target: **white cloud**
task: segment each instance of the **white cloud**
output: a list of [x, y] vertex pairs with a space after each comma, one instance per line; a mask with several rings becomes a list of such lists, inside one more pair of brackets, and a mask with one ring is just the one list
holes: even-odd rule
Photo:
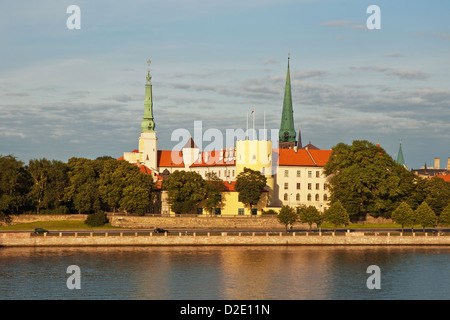
[[274, 64], [276, 61], [276, 59], [272, 57], [268, 57], [270, 58], [266, 58], [263, 62], [263, 64], [267, 65], [268, 64]]

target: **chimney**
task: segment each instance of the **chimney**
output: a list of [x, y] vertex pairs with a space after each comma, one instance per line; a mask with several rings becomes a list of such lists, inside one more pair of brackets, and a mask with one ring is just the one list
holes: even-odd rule
[[434, 169], [440, 169], [440, 158], [435, 158], [434, 161]]

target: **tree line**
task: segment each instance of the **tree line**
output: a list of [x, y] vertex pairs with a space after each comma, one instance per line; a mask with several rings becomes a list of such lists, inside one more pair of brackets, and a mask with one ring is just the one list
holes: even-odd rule
[[[439, 222], [446, 225], [449, 221], [447, 215], [450, 203], [450, 183], [439, 177], [433, 177], [429, 179], [420, 177], [410, 171], [402, 165], [397, 164], [389, 154], [381, 147], [364, 140], [356, 140], [350, 145], [340, 143], [332, 148], [332, 153], [324, 169], [324, 173], [329, 178], [330, 204], [340, 202], [348, 213], [351, 218], [364, 217], [368, 215], [375, 217], [391, 218], [395, 221], [399, 219], [399, 214], [394, 214], [401, 205], [401, 212], [406, 206], [410, 208], [407, 212], [416, 212], [415, 216], [428, 215], [435, 225]], [[409, 225], [419, 220], [413, 216], [406, 219]], [[430, 221], [426, 226], [431, 226]]]
[[[315, 206], [300, 206], [295, 209], [289, 206], [283, 206], [280, 211], [277, 217], [278, 221], [286, 227], [286, 232], [289, 225], [299, 222], [309, 225], [310, 232], [314, 223], [318, 229], [325, 221], [331, 223], [334, 227], [334, 232], [338, 226], [345, 226], [349, 224], [350, 220], [349, 214], [340, 201], [336, 201], [321, 214]], [[435, 213], [427, 203], [423, 201], [414, 211], [406, 202], [402, 202], [393, 212], [391, 218], [394, 222], [400, 224], [403, 232], [405, 227], [409, 227], [413, 231], [416, 226], [422, 227], [423, 231], [428, 227], [434, 228], [438, 225], [446, 226], [450, 226], [450, 203], [443, 209], [439, 217]]]
[[5, 219], [12, 214], [65, 214], [74, 213], [87, 214], [102, 211], [110, 211], [121, 210], [141, 214], [148, 212], [155, 203], [155, 191], [156, 187], [151, 176], [141, 172], [138, 167], [125, 161], [120, 161], [108, 156], [100, 157], [94, 160], [83, 158], [70, 158], [67, 163], [58, 160], [32, 159], [26, 165], [11, 155], [0, 156], [0, 216]]
[[[160, 213], [160, 201], [157, 197], [159, 193], [151, 175], [141, 172], [137, 166], [125, 161], [120, 161], [108, 156], [100, 157], [94, 160], [83, 158], [70, 158], [67, 163], [58, 160], [32, 159], [26, 165], [11, 155], [0, 156], [0, 217], [3, 221], [11, 214], [88, 214], [100, 212], [121, 210], [142, 215], [148, 212]], [[226, 190], [223, 181], [214, 173], [208, 173], [205, 180], [199, 173], [176, 170], [163, 181], [162, 188], [168, 192], [168, 198], [172, 211], [178, 214], [194, 212], [200, 206], [211, 214], [218, 208], [223, 207], [222, 192]], [[250, 208], [257, 204], [266, 185], [266, 178], [259, 172], [246, 168], [236, 179], [235, 189], [239, 192], [240, 200]]]

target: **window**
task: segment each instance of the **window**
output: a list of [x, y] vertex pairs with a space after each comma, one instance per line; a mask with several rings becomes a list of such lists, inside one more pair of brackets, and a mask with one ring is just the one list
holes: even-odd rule
[[198, 215], [204, 214], [203, 213], [203, 208], [197, 208], [197, 210], [196, 210]]
[[312, 176], [312, 171], [308, 171], [308, 178], [311, 178]]
[[320, 188], [319, 183], [316, 183], [316, 190], [319, 190]]
[[234, 178], [235, 174], [235, 170], [232, 170], [232, 175]]
[[257, 208], [252, 208], [251, 213], [253, 215], [257, 215]]
[[308, 194], [307, 196], [307, 200], [310, 201], [311, 201], [311, 194]]
[[320, 171], [316, 171], [316, 177], [320, 177]]
[[288, 170], [284, 170], [284, 177], [288, 177], [289, 175], [289, 171]]
[[297, 183], [297, 190], [300, 190], [301, 188], [301, 183]]
[[287, 201], [288, 199], [288, 195], [286, 192], [284, 195], [284, 201]]
[[216, 215], [220, 215], [221, 213], [221, 208], [215, 208], [214, 211], [215, 216]]
[[284, 183], [284, 190], [287, 190], [288, 188], [288, 183]]
[[325, 182], [324, 185], [324, 190], [327, 190], [328, 186]]
[[323, 200], [326, 201], [328, 200], [327, 194], [324, 194], [323, 196]]
[[300, 178], [301, 176], [301, 171], [299, 170], [297, 170], [297, 178]]
[[316, 194], [315, 197], [315, 201], [319, 201], [319, 194]]
[[218, 177], [221, 177], [221, 172], [222, 171], [218, 170]]
[[245, 209], [243, 208], [238, 208], [238, 215], [244, 215], [245, 213]]
[[308, 190], [311, 190], [312, 188], [312, 184], [310, 183], [308, 183]]
[[296, 195], [296, 201], [300, 201], [300, 195], [298, 192]]

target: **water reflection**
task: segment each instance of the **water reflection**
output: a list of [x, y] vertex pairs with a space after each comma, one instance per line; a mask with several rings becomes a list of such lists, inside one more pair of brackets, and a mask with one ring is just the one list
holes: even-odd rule
[[[450, 295], [445, 288], [450, 284], [450, 272], [448, 266], [450, 259], [450, 249], [446, 247], [342, 247], [309, 246], [305, 247], [107, 247], [85, 248], [0, 248], [0, 299], [218, 299], [238, 300], [243, 299], [281, 299], [285, 300], [322, 299], [448, 299]], [[66, 288], [67, 267], [74, 264], [81, 268], [81, 290], [70, 290]], [[381, 290], [370, 290], [366, 287], [367, 267], [374, 264], [381, 268]]]

